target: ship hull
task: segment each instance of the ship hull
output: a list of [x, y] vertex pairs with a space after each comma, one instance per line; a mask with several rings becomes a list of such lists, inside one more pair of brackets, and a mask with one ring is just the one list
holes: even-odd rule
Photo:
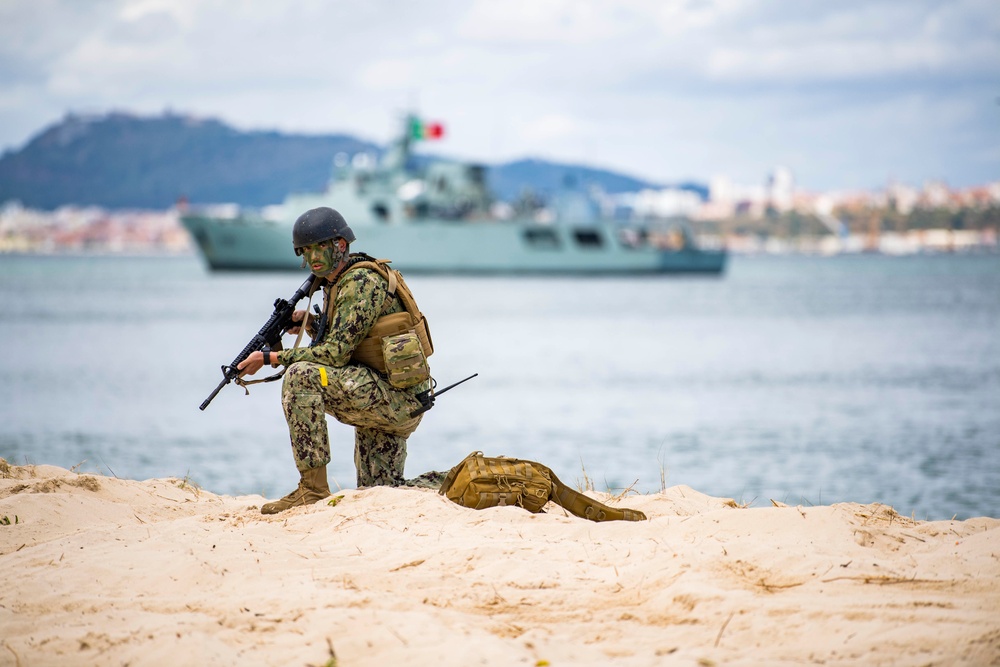
[[[726, 252], [693, 248], [669, 250], [634, 241], [625, 231], [608, 224], [574, 227], [511, 222], [460, 222], [428, 220], [403, 224], [366, 225], [356, 228], [356, 249], [377, 257], [391, 259], [394, 267], [410, 273], [557, 274], [720, 273], [725, 269]], [[236, 217], [228, 219], [193, 214], [182, 216], [182, 221], [198, 245], [208, 266], [214, 270], [301, 270], [301, 260], [292, 250], [290, 226], [285, 223]]]

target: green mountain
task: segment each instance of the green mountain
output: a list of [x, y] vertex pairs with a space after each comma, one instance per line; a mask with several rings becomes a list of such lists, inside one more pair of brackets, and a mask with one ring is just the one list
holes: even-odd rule
[[[182, 197], [195, 204], [232, 202], [253, 207], [278, 203], [290, 192], [322, 190], [329, 177], [333, 158], [338, 153], [381, 152], [381, 146], [342, 134], [320, 135], [288, 134], [264, 131], [239, 131], [217, 120], [168, 113], [150, 118], [117, 112], [93, 116], [69, 115], [32, 138], [23, 148], [0, 155], [0, 201], [18, 200], [27, 207], [50, 209], [66, 204], [95, 205], [111, 208], [166, 208]], [[600, 169], [535, 160], [522, 160], [487, 167], [487, 180], [499, 200], [512, 200], [528, 191], [545, 196], [570, 183], [582, 186], [594, 184], [613, 194], [657, 186], [651, 182]], [[705, 188], [695, 185], [682, 186], [702, 192]]]
[[98, 205], [113, 208], [165, 208], [184, 196], [196, 203], [228, 202], [259, 206], [280, 201], [289, 191], [321, 189], [329, 176], [333, 156], [339, 151], [354, 152], [374, 149], [375, 145], [344, 135], [308, 136], [256, 131], [243, 133], [220, 122], [170, 114], [157, 117], [140, 117], [122, 113], [91, 117], [71, 115], [37, 135], [20, 151], [5, 153], [0, 160], [0, 201], [18, 199], [26, 206], [49, 209], [65, 204]]

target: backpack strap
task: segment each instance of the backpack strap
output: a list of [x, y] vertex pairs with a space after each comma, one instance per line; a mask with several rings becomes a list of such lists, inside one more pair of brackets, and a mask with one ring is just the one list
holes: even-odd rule
[[398, 272], [394, 270], [390, 269], [387, 276], [388, 286], [387, 294], [381, 310], [382, 313], [387, 309], [396, 295], [397, 285], [398, 284], [397, 279]]
[[[388, 285], [386, 297], [382, 305], [380, 313], [388, 309], [397, 294], [397, 288], [400, 282], [399, 273], [388, 265], [390, 260], [374, 258], [364, 253], [359, 253], [351, 256], [351, 260], [341, 275], [342, 277], [352, 270], [359, 268], [367, 268], [375, 271], [387, 281]], [[406, 297], [411, 295], [399, 294], [403, 302], [404, 309], [414, 314], [415, 319], [419, 319], [420, 313], [411, 297], [408, 304]]]
[[549, 476], [553, 489], [551, 500], [576, 516], [598, 522], [617, 520], [634, 521], [647, 520], [645, 514], [641, 511], [622, 508], [613, 508], [597, 501], [565, 485], [549, 470]]

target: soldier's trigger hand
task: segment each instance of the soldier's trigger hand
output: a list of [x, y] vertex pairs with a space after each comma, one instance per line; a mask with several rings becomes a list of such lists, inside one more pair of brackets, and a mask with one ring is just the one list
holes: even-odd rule
[[293, 312], [291, 317], [292, 321], [299, 324], [289, 327], [285, 332], [296, 336], [301, 328], [301, 324], [305, 317], [307, 311], [300, 309]]

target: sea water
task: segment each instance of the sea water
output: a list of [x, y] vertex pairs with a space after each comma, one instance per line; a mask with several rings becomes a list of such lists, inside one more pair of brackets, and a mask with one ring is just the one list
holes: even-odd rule
[[[448, 469], [473, 450], [539, 460], [572, 485], [651, 493], [678, 484], [753, 505], [882, 502], [917, 518], [1000, 516], [1000, 256], [734, 257], [722, 277], [643, 276], [622, 278], [407, 276], [433, 329], [432, 370], [441, 387], [477, 372], [480, 376], [441, 396], [409, 442], [406, 474]], [[280, 404], [280, 381], [245, 390], [230, 384], [203, 413], [197, 408], [221, 379], [220, 365], [228, 364], [266, 320], [276, 297], [289, 297], [305, 277], [294, 273], [209, 273], [197, 258], [46, 257], [0, 256], [0, 455], [13, 463], [49, 464], [123, 478], [180, 477], [216, 493], [284, 495], [297, 481]], [[354, 488], [353, 431], [331, 419], [331, 484]]]

